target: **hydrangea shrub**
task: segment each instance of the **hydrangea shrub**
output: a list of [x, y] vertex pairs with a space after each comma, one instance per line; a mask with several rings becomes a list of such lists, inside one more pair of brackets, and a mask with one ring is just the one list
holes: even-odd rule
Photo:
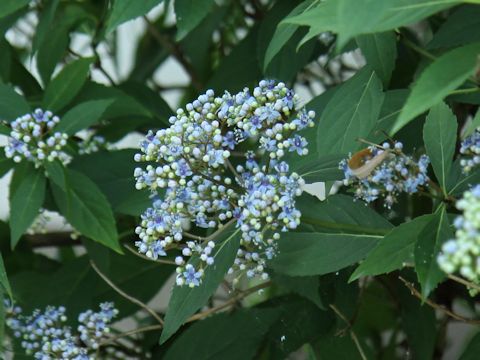
[[0, 222], [0, 357], [7, 359], [75, 360], [132, 359], [416, 359], [477, 358], [480, 344], [478, 307], [480, 287], [480, 47], [478, 36], [480, 5], [473, 1], [348, 1], [210, 0], [94, 1], [23, 0], [0, 3], [0, 166], [6, 214]]

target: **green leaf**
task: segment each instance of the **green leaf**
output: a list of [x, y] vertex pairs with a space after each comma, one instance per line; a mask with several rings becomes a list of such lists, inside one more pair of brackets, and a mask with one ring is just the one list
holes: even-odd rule
[[421, 232], [415, 245], [414, 255], [415, 263], [415, 268], [422, 290], [422, 295], [426, 298], [435, 287], [444, 279], [446, 275], [439, 267], [437, 263], [437, 256], [443, 243], [454, 236], [449, 224], [445, 207], [441, 206], [434, 216]]
[[377, 33], [364, 35], [357, 37], [356, 41], [364, 56], [367, 62], [380, 78], [385, 88], [388, 87], [397, 56], [396, 37], [395, 33], [390, 31], [390, 32]]
[[12, 290], [7, 276], [7, 275], [2, 255], [0, 253], [0, 284], [3, 289], [8, 295], [12, 300], [13, 298]]
[[382, 104], [384, 96], [380, 81], [373, 71], [367, 68], [362, 70], [353, 77], [344, 83], [335, 93], [332, 98], [328, 103], [323, 113], [317, 129], [317, 149], [320, 155], [346, 153], [357, 150], [362, 146], [356, 139], [368, 136], [374, 127], [376, 123]]
[[440, 185], [446, 195], [446, 188], [447, 178], [453, 161], [453, 157], [455, 150], [457, 130], [457, 121], [455, 116], [447, 105], [442, 102], [432, 107], [426, 119], [423, 132], [423, 136], [427, 154], [430, 158], [434, 171]]
[[[45, 6], [42, 10], [32, 43], [32, 53], [35, 53], [43, 42], [47, 34], [51, 29], [52, 22], [54, 18], [56, 10], [60, 1], [61, 0], [50, 0], [45, 3]], [[51, 32], [54, 33], [54, 31]]]
[[1, 178], [9, 171], [13, 168], [15, 167], [15, 163], [10, 159], [6, 157], [4, 151], [0, 151], [0, 178]]
[[37, 68], [43, 82], [47, 86], [50, 81], [50, 79], [57, 65], [61, 60], [64, 55], [69, 43], [69, 37], [68, 28], [64, 26], [58, 26], [50, 35], [49, 33], [48, 41], [44, 41], [43, 44], [39, 47], [37, 55]]
[[38, 216], [39, 210], [43, 204], [45, 196], [46, 182], [45, 177], [41, 171], [35, 170], [31, 165], [26, 173], [23, 177], [15, 191], [10, 194], [10, 218], [11, 240], [11, 245], [12, 249], [16, 246], [21, 236], [29, 227], [33, 223], [34, 219]]
[[477, 169], [467, 174], [463, 174], [462, 168], [460, 164], [460, 159], [457, 159], [451, 168], [450, 173], [447, 179], [446, 187], [449, 195], [456, 196], [461, 195], [464, 191], [469, 189], [473, 185], [480, 183], [480, 169]]
[[368, 252], [374, 247], [382, 236], [378, 235], [353, 234], [331, 233], [306, 233], [291, 232], [283, 234], [278, 242], [278, 255], [269, 263], [275, 271], [292, 276], [297, 276], [320, 275], [334, 272], [353, 264], [363, 259]]
[[477, 30], [480, 25], [480, 7], [473, 5], [464, 5], [447, 17], [446, 21], [441, 26], [435, 33], [431, 41], [428, 43], [427, 48], [431, 49], [442, 48], [450, 48], [480, 41], [480, 34]]
[[460, 360], [474, 360], [478, 358], [478, 355], [480, 351], [480, 333], [477, 333], [470, 341], [465, 349], [462, 353], [459, 359]]
[[64, 108], [79, 92], [87, 79], [87, 77], [91, 63], [93, 62], [93, 58], [82, 58], [71, 63], [65, 66], [60, 72], [49, 84], [46, 89], [42, 105], [44, 108], [56, 112]]
[[349, 281], [353, 281], [361, 277], [368, 276], [372, 276], [391, 272], [403, 267], [405, 262], [412, 261], [414, 248], [416, 242], [421, 232], [432, 219], [433, 215], [425, 215], [416, 218], [393, 229], [379, 242], [355, 271], [352, 275]]
[[65, 133], [72, 135], [81, 130], [86, 129], [100, 120], [100, 119], [107, 109], [114, 101], [113, 99], [107, 99], [105, 100], [95, 100], [79, 104], [70, 110], [62, 117], [60, 122], [56, 127], [56, 131]]
[[2, 0], [0, 3], [0, 18], [2, 18], [13, 13], [23, 7], [27, 5], [30, 1], [28, 0]]
[[[276, 29], [266, 51], [263, 63], [264, 72], [273, 59], [293, 36], [297, 30], [298, 26], [283, 22], [278, 24]], [[301, 2], [297, 7], [296, 7], [285, 17], [284, 21], [289, 17], [295, 16], [303, 12], [313, 6], [314, 1], [312, 0]]]
[[222, 233], [217, 241], [214, 265], [206, 267], [202, 284], [196, 287], [182, 286], [174, 286], [165, 317], [165, 321], [163, 330], [160, 339], [161, 344], [170, 338], [187, 319], [205, 304], [218, 287], [234, 260], [240, 243], [239, 229], [234, 229], [232, 225]]
[[392, 136], [395, 134], [390, 130], [394, 125], [396, 120], [398, 117], [405, 102], [408, 97], [409, 91], [405, 89], [399, 89], [395, 90], [392, 90], [385, 92], [385, 97], [376, 126], [368, 138], [371, 142], [379, 143], [386, 138], [384, 132]]
[[65, 169], [66, 190], [64, 190], [56, 184], [52, 183], [53, 194], [60, 211], [66, 218], [73, 227], [86, 236], [120, 253], [122, 252], [119, 244], [115, 221], [110, 205], [104, 195], [90, 179], [81, 173], [73, 170]]
[[332, 154], [330, 155], [326, 155], [314, 160], [307, 162], [298, 162], [292, 164], [292, 170], [296, 172], [308, 183], [323, 181], [343, 180], [344, 176], [343, 172], [339, 168], [339, 162], [346, 157], [343, 155]]
[[474, 72], [477, 56], [480, 51], [480, 44], [476, 43], [449, 51], [438, 58], [423, 71], [417, 80], [413, 85], [412, 90], [393, 129], [394, 133], [399, 130], [413, 119], [441, 101], [445, 97], [463, 83]]
[[254, 358], [258, 348], [271, 325], [276, 321], [280, 314], [278, 310], [270, 309], [250, 309], [248, 310], [241, 310], [231, 314], [227, 313], [219, 314], [195, 323], [179, 336], [167, 351], [163, 359], [168, 360], [186, 359], [207, 360], [222, 360], [226, 359], [233, 360], [245, 360]]
[[[140, 191], [135, 188], [135, 180], [133, 176], [134, 169], [139, 166], [134, 160], [134, 155], [136, 151], [132, 149], [126, 149], [117, 151], [101, 152], [75, 157], [70, 166], [72, 169], [85, 173], [96, 184], [105, 195], [114, 209], [118, 211], [120, 206], [123, 210], [121, 212], [137, 216], [145, 210], [151, 203], [148, 191]], [[133, 204], [139, 211], [139, 212], [132, 208]]]
[[208, 15], [216, 1], [213, 0], [206, 0], [202, 1], [192, 0], [176, 0], [174, 4], [178, 30], [176, 38], [177, 38], [177, 41], [181, 40], [188, 34], [198, 25], [201, 23], [204, 18]]
[[280, 287], [284, 288], [291, 292], [295, 293], [309, 300], [319, 307], [320, 309], [324, 310], [326, 309], [325, 305], [322, 300], [320, 295], [319, 280], [318, 276], [297, 276], [293, 277], [279, 274], [275, 274], [275, 278], [276, 283], [278, 283]]
[[30, 107], [24, 98], [16, 92], [8, 85], [0, 84], [0, 120], [6, 120], [10, 121], [14, 120], [18, 117], [30, 112]]
[[106, 34], [110, 33], [111, 31], [115, 30], [116, 27], [125, 22], [146, 14], [154, 7], [161, 3], [164, 0], [145, 0], [141, 1], [121, 0], [114, 0], [112, 8], [110, 14], [107, 21], [106, 30]]
[[462, 132], [462, 138], [465, 138], [469, 136], [474, 133], [477, 128], [480, 128], [480, 110], [477, 110], [477, 111], [474, 117], [470, 123], [466, 125], [466, 126]]

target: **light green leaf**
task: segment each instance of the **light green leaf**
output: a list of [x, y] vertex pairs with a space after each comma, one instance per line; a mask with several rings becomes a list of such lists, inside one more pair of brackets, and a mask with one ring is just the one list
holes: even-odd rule
[[347, 153], [359, 149], [362, 145], [357, 140], [370, 134], [376, 123], [384, 99], [384, 95], [380, 81], [373, 71], [368, 68], [365, 68], [343, 84], [335, 93], [327, 105], [320, 120], [317, 131], [317, 148], [320, 155]]
[[33, 168], [33, 166], [29, 166], [27, 172], [22, 178], [14, 192], [10, 194], [10, 218], [11, 240], [11, 245], [12, 249], [16, 246], [21, 236], [29, 227], [37, 216], [45, 198], [46, 180], [42, 172]]
[[87, 79], [87, 75], [89, 71], [89, 68], [94, 59], [91, 58], [82, 58], [65, 66], [57, 76], [47, 86], [42, 104], [44, 108], [56, 112], [65, 107], [79, 92]]
[[213, 0], [206, 0], [202, 1], [192, 0], [176, 0], [174, 4], [178, 30], [176, 38], [177, 38], [177, 41], [181, 40], [188, 34], [198, 25], [201, 23], [204, 18], [208, 15], [216, 1]]
[[18, 117], [30, 112], [30, 107], [24, 98], [16, 92], [8, 85], [0, 84], [0, 120], [6, 120], [10, 121], [14, 120]]
[[444, 272], [439, 267], [437, 263], [437, 256], [444, 242], [453, 237], [453, 233], [449, 224], [446, 211], [445, 206], [441, 206], [429, 223], [424, 228], [421, 232], [415, 245], [414, 255], [415, 263], [415, 268], [418, 279], [421, 285], [422, 295], [426, 298], [430, 293], [446, 276]]
[[31, 0], [2, 0], [0, 3], [0, 18], [2, 18], [13, 13], [23, 7], [27, 5], [30, 1]]
[[199, 286], [191, 288], [188, 286], [175, 286], [168, 306], [163, 329], [160, 340], [161, 344], [170, 338], [187, 319], [205, 304], [218, 287], [234, 260], [240, 243], [239, 229], [235, 229], [231, 224], [219, 237], [216, 241], [215, 261], [213, 265], [206, 267], [202, 284]]
[[278, 25], [266, 51], [264, 59], [263, 66], [264, 72], [272, 60], [292, 37], [298, 28], [298, 26], [287, 23], [285, 19], [300, 14], [315, 5], [316, 1], [310, 0], [301, 3], [286, 16], [284, 20]]
[[66, 189], [64, 190], [59, 186], [55, 182], [51, 183], [54, 197], [60, 211], [72, 225], [76, 229], [84, 235], [120, 253], [122, 252], [118, 241], [118, 236], [112, 210], [105, 196], [89, 178], [81, 173], [73, 170], [65, 169], [65, 173]]
[[423, 71], [417, 80], [413, 85], [412, 90], [393, 129], [394, 133], [399, 130], [416, 117], [438, 103], [452, 91], [461, 85], [469, 76], [473, 74], [476, 64], [477, 57], [480, 51], [480, 44], [476, 43], [449, 51], [438, 58]]
[[434, 171], [440, 185], [446, 195], [446, 189], [447, 177], [450, 171], [454, 155], [457, 135], [457, 122], [456, 118], [447, 105], [440, 102], [437, 106], [432, 107], [426, 119], [423, 132], [424, 141], [427, 153], [430, 158]]
[[69, 110], [61, 119], [60, 123], [56, 127], [56, 131], [65, 133], [72, 135], [81, 130], [86, 129], [97, 122], [98, 122], [106, 110], [114, 101], [113, 99], [105, 99], [103, 100], [95, 100], [82, 103]]
[[136, 18], [140, 16], [145, 15], [154, 7], [162, 2], [164, 0], [144, 0], [140, 1], [122, 0], [114, 0], [112, 8], [110, 14], [107, 21], [106, 32], [107, 34], [116, 29], [116, 27], [125, 22]]
[[199, 360], [240, 360], [253, 359], [262, 340], [271, 325], [276, 321], [280, 314], [279, 310], [269, 309], [250, 309], [248, 310], [241, 310], [232, 314], [226, 313], [215, 315], [203, 321], [197, 322], [180, 335], [166, 353], [164, 357], [165, 360], [192, 359]]
[[379, 235], [349, 234], [335, 233], [306, 233], [291, 232], [283, 234], [278, 242], [278, 255], [269, 263], [275, 271], [292, 276], [321, 275], [337, 271], [355, 263], [363, 259], [382, 237]]
[[384, 87], [388, 87], [397, 56], [396, 37], [394, 32], [390, 31], [390, 32], [377, 33], [362, 35], [356, 38], [356, 41], [364, 56], [367, 62], [375, 72], [382, 80]]
[[381, 240], [377, 244], [351, 276], [350, 281], [353, 281], [361, 277], [368, 276], [372, 276], [391, 272], [403, 267], [405, 262], [412, 261], [415, 243], [421, 232], [433, 217], [432, 215], [425, 215], [416, 218], [409, 222], [404, 223], [393, 229]]

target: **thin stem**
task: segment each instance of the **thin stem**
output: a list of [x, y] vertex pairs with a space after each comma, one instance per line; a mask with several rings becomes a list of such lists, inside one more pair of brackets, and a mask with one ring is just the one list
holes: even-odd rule
[[468, 281], [462, 278], [452, 274], [448, 274], [448, 278], [467, 287], [468, 288], [474, 289], [480, 292], [480, 286], [474, 283]]
[[436, 60], [436, 56], [435, 56], [421, 47], [416, 44], [407, 38], [406, 37], [402, 37], [402, 41], [405, 45], [413, 50], [419, 54], [432, 61]]
[[153, 309], [149, 308], [146, 304], [135, 298], [127, 294], [122, 290], [115, 285], [106, 275], [102, 273], [95, 263], [91, 260], [90, 262], [92, 267], [99, 276], [114, 290], [120, 295], [131, 302], [137, 305], [145, 310], [155, 318], [159, 323], [159, 324], [163, 325], [163, 320]]
[[452, 91], [449, 95], [467, 94], [474, 93], [480, 91], [480, 88], [478, 87], [472, 87], [474, 88], [459, 89]]
[[346, 323], [351, 337], [355, 344], [362, 360], [367, 360], [367, 358], [360, 343], [358, 338], [352, 328], [352, 323], [335, 305], [331, 304], [329, 306], [335, 313], [338, 316]]
[[148, 257], [143, 254], [140, 253], [128, 245], [125, 245], [123, 246], [133, 254], [145, 260], [146, 260], [159, 263], [160, 264], [176, 265], [174, 261], [167, 260], [157, 259], [156, 260]]
[[234, 167], [229, 160], [230, 159], [225, 159], [228, 168], [229, 168], [236, 178], [238, 180], [239, 184], [243, 184], [243, 182], [244, 182], [242, 178], [237, 172]]
[[221, 233], [229, 226], [235, 221], [235, 219], [231, 219], [220, 228], [218, 230], [206, 237], [204, 241], [207, 242], [214, 239], [217, 236]]
[[458, 321], [473, 325], [480, 325], [480, 320], [467, 318], [455, 313], [441, 305], [436, 303], [431, 300], [427, 298], [423, 298], [420, 292], [415, 288], [413, 284], [407, 281], [403, 278], [399, 276], [399, 278], [411, 292], [411, 294], [420, 300], [425, 302], [426, 304], [435, 309], [444, 312], [448, 316]]
[[102, 347], [117, 340], [128, 336], [135, 335], [140, 333], [158, 330], [161, 330], [163, 327], [163, 325], [150, 325], [148, 326], [147, 326], [135, 329], [129, 331], [123, 332], [110, 338], [99, 344], [99, 347]]

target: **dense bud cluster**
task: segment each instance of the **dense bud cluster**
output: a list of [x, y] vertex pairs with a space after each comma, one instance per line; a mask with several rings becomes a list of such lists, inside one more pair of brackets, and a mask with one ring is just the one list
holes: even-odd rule
[[438, 257], [438, 263], [441, 269], [447, 273], [453, 273], [457, 271], [463, 276], [473, 282], [480, 283], [480, 185], [477, 185], [470, 190], [464, 193], [462, 199], [457, 201], [456, 206], [459, 210], [463, 211], [463, 214], [455, 219], [454, 224], [456, 229], [455, 238], [448, 241], [443, 244], [441, 253]]
[[33, 355], [34, 359], [49, 360], [57, 359], [80, 360], [93, 360], [97, 358], [95, 354], [101, 340], [110, 332], [109, 326], [113, 319], [118, 313], [111, 303], [100, 303], [100, 312], [89, 310], [79, 315], [78, 320], [80, 324], [77, 329], [78, 334], [73, 333], [71, 328], [66, 325], [67, 319], [66, 310], [63, 306], [57, 307], [49, 306], [42, 312], [36, 309], [30, 316], [24, 316], [20, 307], [14, 306], [7, 300], [5, 304], [7, 317], [6, 324], [12, 331], [15, 337], [21, 339], [21, 345], [28, 355]]
[[344, 160], [340, 163], [339, 168], [344, 171], [344, 184], [353, 186], [355, 190], [355, 197], [363, 200], [367, 202], [372, 202], [380, 198], [384, 199], [384, 205], [389, 208], [395, 203], [399, 194], [403, 192], [411, 194], [417, 192], [419, 188], [428, 184], [427, 169], [430, 161], [427, 155], [422, 155], [417, 162], [410, 156], [405, 155], [402, 151], [403, 145], [397, 141], [392, 149], [389, 143], [385, 143], [380, 147], [372, 146]]
[[468, 173], [476, 167], [480, 165], [480, 128], [477, 128], [473, 134], [466, 138], [462, 141], [460, 149], [461, 157], [460, 163], [463, 169], [463, 173]]
[[4, 149], [7, 158], [12, 158], [16, 163], [20, 162], [24, 159], [32, 162], [37, 166], [46, 161], [50, 162], [57, 159], [64, 163], [70, 162], [71, 157], [63, 150], [67, 144], [68, 135], [64, 133], [55, 132], [55, 126], [59, 123], [60, 119], [49, 111], [44, 111], [40, 109], [36, 109], [33, 113], [24, 115], [11, 122], [11, 132], [8, 138], [8, 142]]
[[[140, 239], [136, 244], [140, 252], [153, 259], [166, 255], [166, 250], [173, 248], [181, 249], [181, 255], [176, 258], [177, 268], [177, 284], [195, 286], [200, 284], [206, 266], [213, 264], [215, 244], [212, 240], [189, 235], [183, 230], [186, 224], [191, 223], [201, 228], [216, 229], [233, 220], [242, 233], [242, 246], [234, 266], [252, 276], [259, 274], [265, 278], [264, 266], [265, 258], [274, 255], [274, 240], [279, 238], [279, 232], [296, 228], [300, 220], [300, 213], [295, 207], [295, 197], [300, 195], [303, 181], [296, 173], [290, 173], [288, 164], [281, 160], [287, 153], [306, 154], [307, 141], [296, 132], [313, 125], [314, 113], [304, 110], [294, 111], [299, 97], [283, 84], [263, 80], [251, 93], [247, 88], [235, 95], [226, 92], [220, 97], [215, 97], [213, 91], [209, 90], [169, 119], [171, 126], [156, 132], [150, 131], [140, 146], [141, 152], [134, 157], [136, 161], [150, 163], [144, 168], [136, 168], [135, 175], [137, 189], [149, 188], [154, 199], [152, 207], [146, 210], [136, 231]], [[197, 255], [200, 261], [197, 265], [186, 264], [191, 255]], [[167, 189], [160, 196], [160, 189]], [[249, 147], [256, 151], [245, 151]]]
[[79, 148], [78, 153], [81, 155], [87, 154], [91, 154], [103, 150], [110, 150], [114, 147], [109, 143], [106, 140], [103, 136], [90, 134], [84, 139], [78, 143]]

